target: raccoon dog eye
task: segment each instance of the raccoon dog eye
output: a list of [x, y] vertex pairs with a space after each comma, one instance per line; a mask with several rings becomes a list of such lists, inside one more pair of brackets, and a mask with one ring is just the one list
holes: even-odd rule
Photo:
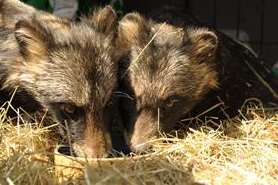
[[61, 104], [60, 107], [61, 110], [64, 114], [69, 115], [75, 115], [73, 114], [77, 113], [77, 109], [79, 109], [77, 107], [71, 104]]
[[79, 107], [73, 104], [74, 103], [62, 102], [55, 102], [50, 104], [50, 107], [53, 112], [57, 117], [58, 119], [65, 120], [79, 120], [84, 117], [84, 109], [83, 107]]
[[171, 96], [167, 98], [165, 102], [165, 105], [169, 108], [175, 107], [174, 106], [178, 101], [179, 103], [179, 97], [175, 96]]

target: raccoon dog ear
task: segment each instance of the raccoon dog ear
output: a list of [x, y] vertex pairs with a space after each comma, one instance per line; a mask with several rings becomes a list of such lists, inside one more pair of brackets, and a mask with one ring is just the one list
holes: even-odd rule
[[150, 28], [148, 26], [146, 19], [137, 13], [130, 13], [126, 15], [125, 15], [119, 23], [118, 32], [118, 37], [119, 43], [121, 48], [130, 48], [132, 45], [143, 46], [148, 43], [148, 33], [150, 32]]
[[84, 19], [83, 20], [93, 26], [96, 30], [105, 34], [108, 34], [115, 30], [115, 28], [117, 21], [117, 15], [113, 8], [112, 7], [108, 5], [101, 9], [95, 10], [93, 14]]
[[46, 44], [47, 42], [47, 38], [43, 28], [36, 21], [32, 20], [32, 22], [28, 20], [21, 20], [16, 23], [15, 28], [15, 37], [18, 43], [20, 52], [25, 59], [34, 59], [41, 58], [45, 56], [46, 56], [47, 50]]
[[200, 76], [202, 73], [202, 79], [197, 91], [196, 90], [196, 95], [205, 92], [209, 89], [214, 89], [218, 88], [218, 75], [215, 69], [215, 65], [214, 61], [216, 57], [216, 53], [218, 46], [218, 41], [217, 37], [215, 33], [205, 28], [190, 28], [188, 29], [187, 30], [188, 34], [188, 38], [185, 42], [190, 45], [189, 53], [190, 61], [194, 62], [196, 66], [195, 65], [196, 76]]
[[205, 28], [190, 28], [186, 31], [188, 31], [188, 36], [191, 43], [192, 44], [191, 51], [192, 56], [190, 56], [196, 60], [194, 61], [203, 62], [212, 60], [215, 58], [217, 49], [218, 47], [218, 39], [215, 33]]

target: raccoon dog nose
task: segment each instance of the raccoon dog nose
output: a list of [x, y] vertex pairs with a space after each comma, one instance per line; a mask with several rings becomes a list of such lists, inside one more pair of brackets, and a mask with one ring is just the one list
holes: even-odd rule
[[149, 152], [151, 149], [151, 145], [147, 143], [141, 143], [137, 144], [131, 143], [131, 146], [130, 147], [132, 151], [138, 154], [143, 154]]

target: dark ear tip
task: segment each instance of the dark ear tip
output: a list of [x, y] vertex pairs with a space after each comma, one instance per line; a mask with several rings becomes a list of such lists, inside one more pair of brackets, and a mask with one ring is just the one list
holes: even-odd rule
[[106, 5], [104, 8], [105, 10], [110, 12], [114, 14], [115, 14], [115, 12], [112, 6], [110, 5]]
[[109, 5], [105, 6], [102, 10], [103, 13], [104, 11], [106, 15], [108, 15], [112, 16], [116, 18], [117, 16], [117, 14], [111, 5]]

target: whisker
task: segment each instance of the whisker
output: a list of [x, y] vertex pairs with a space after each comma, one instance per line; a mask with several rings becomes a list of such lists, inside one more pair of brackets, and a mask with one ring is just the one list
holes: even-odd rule
[[118, 92], [113, 92], [113, 95], [116, 95], [118, 97], [122, 97], [127, 98], [131, 100], [134, 100], [134, 98], [128, 94], [123, 92], [117, 91]]

